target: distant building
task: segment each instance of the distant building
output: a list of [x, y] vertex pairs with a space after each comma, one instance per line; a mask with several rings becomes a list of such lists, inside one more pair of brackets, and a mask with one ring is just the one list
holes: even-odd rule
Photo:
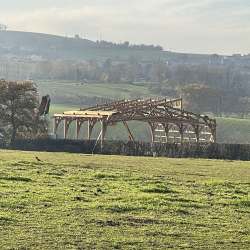
[[222, 64], [225, 66], [229, 66], [227, 67], [231, 66], [234, 66], [235, 60], [236, 59], [232, 56], [225, 56], [222, 60]]
[[30, 56], [31, 60], [36, 61], [42, 60], [43, 59], [42, 55], [38, 55], [35, 54], [31, 55], [31, 58]]
[[222, 61], [221, 56], [220, 56], [217, 54], [212, 54], [209, 59], [208, 64], [212, 66], [218, 66], [222, 64]]
[[147, 82], [147, 79], [145, 78], [138, 78], [138, 82]]

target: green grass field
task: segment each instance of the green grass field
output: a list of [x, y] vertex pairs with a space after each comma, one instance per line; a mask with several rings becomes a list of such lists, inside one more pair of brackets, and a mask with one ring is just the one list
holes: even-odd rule
[[[105, 249], [250, 249], [250, 227], [249, 223], [250, 205], [249, 195], [250, 187], [250, 169], [249, 162], [212, 160], [155, 158], [92, 155], [62, 153], [28, 152], [1, 150], [0, 171], [0, 249]], [[35, 156], [41, 158], [43, 162], [36, 162]]]
[[246, 143], [250, 143], [250, 121], [249, 119], [245, 119], [225, 118], [216, 118], [218, 126], [216, 127], [218, 128], [217, 133], [218, 141], [221, 142]]
[[[50, 116], [56, 113], [62, 113], [69, 110], [77, 110], [80, 108], [84, 108], [92, 105], [101, 104], [103, 99], [100, 98], [106, 98], [111, 100], [128, 99], [136, 99], [137, 97], [146, 99], [150, 98], [155, 99], [164, 97], [159, 97], [155, 95], [151, 95], [148, 90], [150, 83], [136, 83], [132, 84], [110, 83], [94, 83], [90, 82], [76, 85], [74, 82], [59, 82], [56, 81], [52, 82], [37, 82], [39, 96], [49, 93], [52, 99], [50, 111]], [[216, 118], [217, 122], [217, 142], [240, 143], [249, 143], [250, 139], [249, 132], [250, 124], [250, 120], [245, 119], [225, 118]], [[147, 141], [151, 140], [149, 125], [142, 123], [130, 122], [129, 126], [136, 140]], [[127, 140], [128, 137], [122, 124], [119, 124], [119, 126], [108, 128], [107, 134], [107, 138]], [[68, 133], [68, 138], [74, 138], [75, 128], [73, 122]], [[86, 138], [87, 132], [86, 126], [84, 125], [80, 133], [80, 138]], [[58, 132], [59, 139], [63, 137], [63, 124], [60, 125]], [[95, 127], [93, 138], [97, 138], [100, 131], [99, 127]], [[86, 98], [93, 98], [91, 103], [86, 104]], [[97, 101], [93, 99], [97, 97]]]
[[53, 82], [37, 82], [38, 90], [39, 95], [43, 95], [49, 93], [52, 99], [57, 103], [63, 104], [67, 102], [73, 104], [77, 102], [81, 102], [80, 98], [87, 97], [91, 98], [92, 97], [106, 98], [112, 100], [127, 99], [132, 97], [134, 99], [138, 98], [142, 98], [146, 99], [151, 97], [152, 98], [156, 98], [156, 96], [149, 93], [148, 88], [150, 85], [150, 83], [137, 83], [131, 84], [113, 83], [89, 82], [77, 85], [77, 83], [73, 82], [61, 82], [55, 81]]

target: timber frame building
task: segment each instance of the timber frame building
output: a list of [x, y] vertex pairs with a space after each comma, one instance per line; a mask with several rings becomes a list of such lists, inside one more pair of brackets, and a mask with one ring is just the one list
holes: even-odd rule
[[123, 122], [131, 140], [134, 140], [126, 122], [131, 121], [138, 121], [148, 123], [151, 131], [152, 138], [152, 142], [202, 142], [216, 142], [216, 119], [211, 119], [205, 115], [195, 114], [182, 109], [182, 99], [169, 100], [165, 99], [157, 100], [147, 99], [149, 100], [119, 100], [74, 111], [67, 111], [62, 114], [54, 114], [53, 129], [54, 134], [56, 134], [58, 126], [61, 121], [64, 121], [64, 138], [66, 138], [69, 126], [75, 120], [75, 138], [78, 139], [81, 126], [84, 122], [88, 122], [88, 134], [87, 139], [91, 139], [91, 135], [93, 128], [98, 121], [101, 124], [100, 139], [104, 140], [106, 131], [108, 126], [115, 125], [119, 122]]

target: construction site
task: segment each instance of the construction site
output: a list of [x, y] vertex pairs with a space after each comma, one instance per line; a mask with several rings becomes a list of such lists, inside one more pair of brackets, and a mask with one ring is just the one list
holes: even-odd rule
[[[73, 111], [66, 111], [61, 114], [54, 114], [53, 119], [53, 133], [56, 135], [59, 123], [63, 121], [64, 137], [66, 140], [69, 127], [74, 120], [75, 124], [75, 139], [79, 139], [79, 134], [82, 124], [86, 121], [88, 128], [87, 139], [105, 140], [105, 134], [108, 126], [115, 126], [118, 122], [122, 122], [124, 125], [124, 130], [126, 130], [131, 141], [135, 140], [128, 126], [127, 122], [134, 121], [144, 122], [148, 123], [152, 138], [152, 142], [158, 142], [162, 143], [173, 142], [216, 142], [216, 119], [211, 119], [205, 115], [196, 114], [185, 110], [182, 107], [182, 98], [171, 100], [164, 99], [158, 100], [147, 99], [149, 100], [120, 100]], [[94, 127], [97, 123], [100, 123], [100, 132], [98, 138], [90, 138]]]

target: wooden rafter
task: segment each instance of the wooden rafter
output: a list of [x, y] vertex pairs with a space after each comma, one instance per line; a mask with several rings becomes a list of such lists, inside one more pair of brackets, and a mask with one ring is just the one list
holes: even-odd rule
[[[103, 134], [108, 124], [113, 124], [119, 122], [124, 122], [132, 120], [146, 122], [151, 125], [151, 131], [155, 131], [153, 124], [155, 123], [160, 124], [175, 124], [178, 128], [181, 140], [183, 140], [183, 135], [187, 127], [191, 125], [196, 128], [193, 133], [196, 133], [196, 138], [200, 138], [197, 133], [200, 133], [204, 127], [208, 127], [214, 140], [216, 136], [216, 123], [215, 119], [211, 119], [207, 116], [193, 113], [182, 109], [182, 99], [168, 100], [164, 99], [158, 100], [154, 100], [150, 99], [146, 100], [121, 100], [94, 106], [76, 111], [68, 111], [61, 114], [56, 114], [52, 117], [57, 121], [56, 126], [62, 120], [67, 121], [69, 125], [71, 121], [81, 119], [81, 124], [85, 121], [93, 121], [95, 122], [100, 121], [102, 125]], [[164, 130], [166, 133], [170, 131], [166, 126]], [[79, 125], [76, 129], [80, 130]], [[93, 126], [89, 129], [92, 130]]]

